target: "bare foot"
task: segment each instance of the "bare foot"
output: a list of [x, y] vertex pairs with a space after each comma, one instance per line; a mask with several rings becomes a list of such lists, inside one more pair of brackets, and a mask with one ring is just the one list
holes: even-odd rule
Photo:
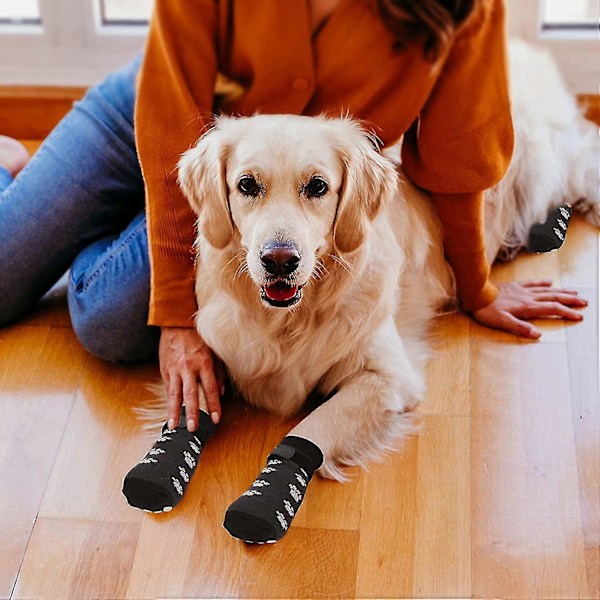
[[30, 154], [23, 145], [15, 139], [6, 136], [0, 135], [0, 165], [8, 170], [14, 178], [22, 168], [26, 165], [30, 158]]

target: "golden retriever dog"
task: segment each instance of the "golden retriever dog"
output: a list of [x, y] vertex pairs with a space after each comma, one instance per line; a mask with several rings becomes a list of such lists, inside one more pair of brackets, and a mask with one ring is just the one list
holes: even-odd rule
[[[243, 118], [217, 117], [212, 128], [180, 159], [179, 182], [198, 217], [197, 254], [197, 330], [226, 366], [233, 385], [249, 404], [284, 417], [297, 414], [313, 391], [327, 398], [289, 433], [313, 440], [324, 452], [320, 475], [344, 481], [344, 466], [362, 465], [392, 448], [412, 424], [407, 412], [423, 398], [428, 326], [435, 314], [455, 298], [455, 282], [443, 253], [441, 228], [427, 196], [402, 177], [401, 166], [393, 162], [394, 149], [388, 150], [388, 158], [378, 151], [374, 136], [351, 118], [261, 115]], [[486, 238], [490, 262], [500, 252], [509, 257], [525, 244], [530, 225], [545, 219], [549, 210], [570, 201], [597, 224], [599, 218], [596, 161], [598, 150], [593, 125], [584, 122], [549, 58], [521, 44], [513, 44], [513, 104], [516, 139], [515, 158], [503, 181], [486, 194]]]

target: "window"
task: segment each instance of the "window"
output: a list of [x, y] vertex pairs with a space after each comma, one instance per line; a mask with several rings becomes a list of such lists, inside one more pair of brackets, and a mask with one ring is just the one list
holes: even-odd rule
[[598, 30], [598, 26], [600, 13], [600, 3], [596, 0], [546, 0], [544, 5], [543, 24], [543, 29], [547, 30], [558, 29], [579, 29]]
[[[97, 82], [109, 72], [124, 64], [142, 49], [154, 0], [0, 0], [0, 84], [49, 85], [89, 85]], [[598, 26], [600, 9], [598, 0], [505, 0], [509, 11], [509, 33], [529, 42], [549, 49], [556, 59], [571, 89], [575, 92], [597, 94], [600, 80]]]
[[20, 25], [25, 24], [40, 24], [40, 17], [38, 0], [0, 0], [0, 24]]
[[131, 60], [143, 47], [153, 0], [0, 0], [0, 84], [31, 85], [91, 85], [101, 80], [105, 75]]
[[506, 0], [509, 18], [509, 34], [514, 37], [518, 37], [534, 45], [547, 49], [557, 62], [570, 90], [579, 93], [597, 94], [600, 81], [600, 53], [599, 24], [600, 8], [598, 0]]
[[143, 24], [148, 22], [152, 8], [152, 0], [98, 0], [102, 25], [137, 24]]

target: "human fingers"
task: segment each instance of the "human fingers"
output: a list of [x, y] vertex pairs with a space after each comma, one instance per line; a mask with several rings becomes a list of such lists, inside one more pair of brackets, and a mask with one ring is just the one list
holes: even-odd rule
[[545, 302], [559, 302], [562, 304], [569, 306], [585, 307], [588, 303], [586, 300], [566, 291], [558, 290], [554, 290], [550, 291], [546, 290], [545, 292], [541, 292], [535, 295], [535, 300]]
[[580, 293], [576, 290], [572, 290], [561, 288], [557, 288], [551, 287], [550, 290], [548, 286], [530, 286], [527, 291], [534, 293], [547, 293], [550, 291], [554, 291], [564, 293], [566, 293], [577, 296]]
[[219, 387], [216, 376], [213, 362], [209, 357], [201, 362], [199, 370], [200, 372], [201, 384], [208, 407], [208, 411], [214, 424], [217, 424], [220, 419], [221, 410], [219, 394]]
[[526, 287], [548, 287], [552, 285], [552, 280], [548, 279], [543, 279], [541, 280], [527, 280], [518, 282], [521, 286]]
[[197, 428], [199, 405], [199, 397], [196, 373], [192, 371], [188, 371], [182, 376], [183, 390], [183, 400], [186, 410], [186, 423], [188, 431], [192, 432]]
[[182, 401], [182, 383], [181, 379], [178, 375], [172, 374], [169, 379], [168, 392], [168, 421], [167, 425], [169, 430], [173, 430], [179, 421]]
[[516, 317], [507, 312], [503, 314], [499, 327], [516, 335], [530, 339], [539, 339], [542, 335], [541, 331], [530, 323]]
[[202, 387], [201, 386], [201, 382], [198, 382], [199, 396], [199, 408], [206, 413], [209, 414], [209, 410], [207, 401]]
[[536, 302], [528, 307], [526, 316], [527, 318], [544, 317], [550, 317], [557, 316], [569, 320], [579, 321], [583, 319], [583, 315], [575, 310], [570, 308], [559, 302]]

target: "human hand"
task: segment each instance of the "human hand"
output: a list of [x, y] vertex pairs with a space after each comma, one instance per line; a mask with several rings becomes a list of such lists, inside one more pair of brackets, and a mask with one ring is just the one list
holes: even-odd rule
[[579, 321], [583, 319], [583, 315], [569, 307], [584, 308], [588, 302], [578, 296], [576, 291], [553, 288], [551, 280], [540, 280], [503, 283], [498, 285], [500, 292], [496, 299], [489, 305], [472, 313], [475, 319], [486, 326], [507, 331], [526, 338], [537, 339], [542, 335], [540, 330], [526, 321], [526, 319], [559, 317], [568, 320]]
[[159, 355], [160, 371], [168, 392], [168, 429], [174, 429], [179, 421], [182, 400], [186, 408], [187, 429], [192, 432], [198, 427], [197, 416], [199, 408], [210, 414], [214, 424], [218, 423], [221, 415], [220, 396], [224, 394], [224, 370], [221, 362], [193, 328], [180, 328], [162, 327], [159, 346]]

